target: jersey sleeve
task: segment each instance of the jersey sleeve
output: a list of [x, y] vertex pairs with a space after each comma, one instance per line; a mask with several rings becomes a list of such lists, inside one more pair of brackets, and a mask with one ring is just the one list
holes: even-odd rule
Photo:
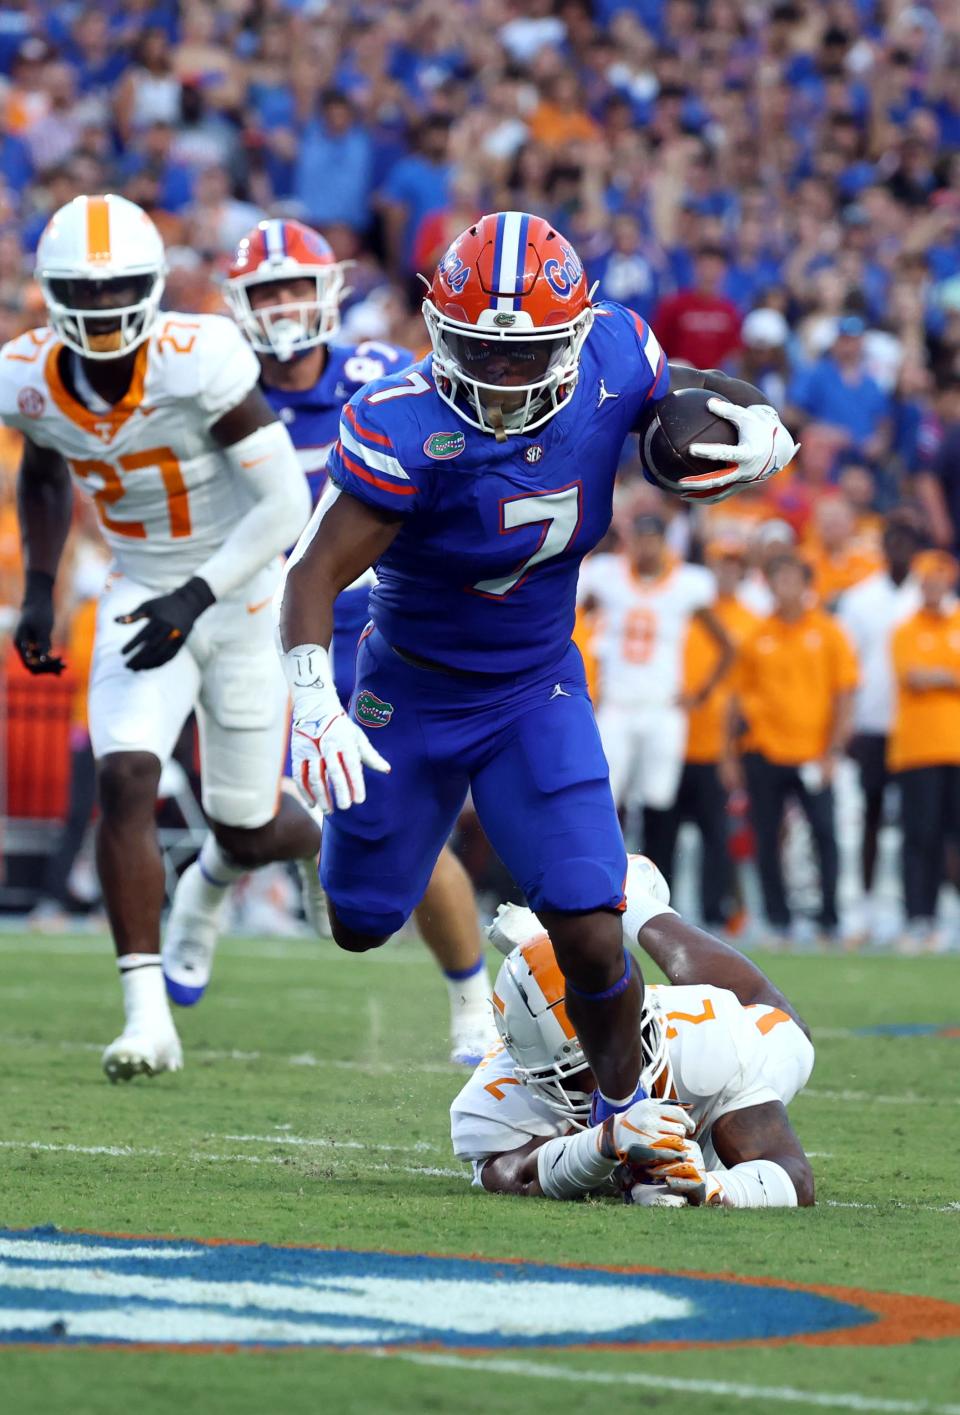
[[252, 349], [232, 320], [218, 316], [205, 316], [196, 343], [196, 386], [194, 399], [209, 427], [244, 400], [259, 380], [259, 363]]
[[415, 458], [404, 454], [400, 432], [391, 419], [388, 402], [379, 407], [372, 406], [368, 399], [358, 392], [344, 407], [339, 426], [339, 437], [331, 452], [327, 467], [330, 480], [338, 487], [366, 504], [395, 517], [407, 517], [422, 507], [429, 497], [429, 473]]
[[511, 1059], [501, 1044], [484, 1058], [452, 1103], [450, 1113], [452, 1147], [456, 1156], [461, 1161], [479, 1163], [492, 1156], [516, 1149], [535, 1138], [552, 1138], [565, 1132], [560, 1118], [541, 1112], [527, 1090], [516, 1078]]
[[598, 319], [608, 320], [616, 340], [617, 367], [610, 370], [618, 379], [624, 395], [629, 399], [632, 426], [636, 424], [649, 404], [663, 398], [670, 389], [669, 366], [664, 352], [651, 326], [634, 311], [626, 306], [605, 303], [598, 307]]

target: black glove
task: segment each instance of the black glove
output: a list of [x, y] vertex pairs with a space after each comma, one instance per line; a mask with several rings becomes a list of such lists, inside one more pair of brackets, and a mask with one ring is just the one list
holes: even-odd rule
[[14, 634], [14, 643], [25, 667], [32, 674], [61, 674], [66, 666], [61, 658], [50, 655], [51, 641], [54, 619], [53, 593], [54, 577], [43, 571], [29, 570], [26, 575], [25, 589], [20, 618]]
[[138, 671], [159, 667], [173, 658], [183, 645], [196, 620], [216, 599], [207, 583], [201, 577], [194, 577], [174, 591], [145, 601], [132, 612], [117, 617], [116, 623], [129, 624], [144, 619], [148, 622], [122, 649], [128, 669]]

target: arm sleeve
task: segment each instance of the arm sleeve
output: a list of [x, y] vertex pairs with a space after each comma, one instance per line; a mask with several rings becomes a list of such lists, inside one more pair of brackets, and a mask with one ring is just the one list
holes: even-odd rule
[[362, 502], [394, 517], [405, 518], [421, 508], [428, 492], [427, 470], [412, 465], [398, 454], [395, 436], [389, 425], [388, 403], [382, 408], [373, 408], [359, 393], [344, 408], [340, 423], [339, 438], [331, 452], [327, 468], [332, 483]]
[[311, 500], [309, 488], [286, 429], [277, 421], [257, 429], [247, 437], [222, 450], [253, 503], [222, 544], [196, 572], [209, 586], [218, 600], [240, 586], [297, 540], [311, 513]]

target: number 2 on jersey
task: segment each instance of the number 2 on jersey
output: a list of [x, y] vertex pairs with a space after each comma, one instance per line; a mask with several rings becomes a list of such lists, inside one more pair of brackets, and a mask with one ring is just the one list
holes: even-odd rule
[[562, 554], [575, 538], [581, 522], [581, 484], [578, 480], [566, 488], [504, 499], [500, 504], [500, 534], [505, 535], [521, 527], [541, 524], [543, 529], [538, 547], [507, 576], [477, 582], [472, 587], [473, 591], [490, 598], [502, 599], [518, 587], [535, 566]]
[[131, 473], [150, 468], [158, 468], [166, 493], [171, 537], [175, 539], [190, 536], [192, 527], [188, 495], [178, 459], [170, 447], [160, 447], [137, 453], [124, 454], [117, 458], [118, 468], [100, 459], [68, 459], [76, 476], [85, 479], [93, 474], [103, 484], [92, 492], [103, 527], [112, 533], [131, 538], [144, 539], [148, 533], [142, 521], [114, 521], [109, 510], [126, 494], [121, 472]]

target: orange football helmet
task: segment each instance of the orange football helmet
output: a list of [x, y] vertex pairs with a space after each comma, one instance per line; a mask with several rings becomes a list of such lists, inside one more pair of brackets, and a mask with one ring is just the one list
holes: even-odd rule
[[[340, 302], [345, 294], [344, 277], [346, 263], [338, 262], [326, 240], [311, 228], [295, 220], [272, 219], [261, 221], [238, 245], [225, 280], [225, 295], [228, 305], [255, 350], [285, 362], [318, 345], [331, 342], [340, 328]], [[251, 288], [307, 278], [315, 281], [315, 296], [310, 299], [252, 306], [249, 295]]]
[[558, 412], [577, 384], [580, 351], [595, 318], [582, 264], [572, 245], [543, 218], [519, 211], [488, 214], [454, 240], [437, 268], [422, 307], [433, 348], [433, 370], [439, 394], [465, 422], [502, 440], [509, 434], [527, 433], [541, 426]]

